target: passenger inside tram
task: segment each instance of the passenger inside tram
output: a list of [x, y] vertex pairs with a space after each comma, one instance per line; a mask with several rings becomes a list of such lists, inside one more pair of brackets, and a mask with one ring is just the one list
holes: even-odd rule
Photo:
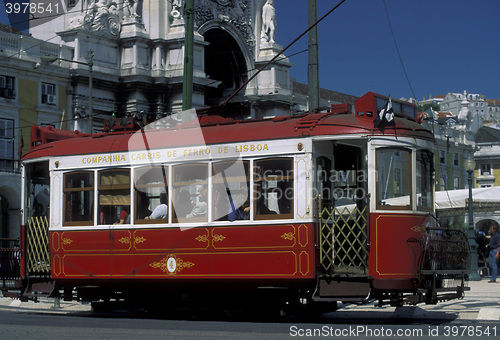
[[198, 190], [198, 192], [197, 201], [194, 206], [191, 212], [187, 215], [186, 216], [187, 218], [200, 217], [205, 217], [207, 213], [207, 187], [203, 187]]

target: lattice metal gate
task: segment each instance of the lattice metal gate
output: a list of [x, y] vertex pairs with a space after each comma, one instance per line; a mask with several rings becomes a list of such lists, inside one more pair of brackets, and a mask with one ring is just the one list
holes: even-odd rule
[[325, 200], [320, 200], [318, 206], [319, 210], [318, 219], [320, 235], [320, 260], [323, 272], [326, 274], [347, 274], [368, 275], [369, 232], [368, 217], [368, 204], [347, 206], [339, 208], [334, 207], [331, 201]]
[[26, 224], [26, 270], [28, 276], [38, 276], [42, 277], [46, 276], [50, 276], [50, 258], [49, 235], [48, 229], [49, 226], [47, 217], [43, 216], [31, 218]]

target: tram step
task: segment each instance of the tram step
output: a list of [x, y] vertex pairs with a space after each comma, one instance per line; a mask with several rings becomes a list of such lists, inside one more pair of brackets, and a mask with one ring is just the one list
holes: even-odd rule
[[29, 283], [24, 293], [23, 294], [24, 297], [33, 298], [42, 297], [46, 297], [50, 296], [55, 287], [55, 282], [53, 281], [46, 281], [44, 282], [39, 282]]
[[322, 300], [327, 301], [363, 301], [367, 299], [371, 290], [369, 282], [343, 281], [332, 280], [319, 278], [317, 293], [313, 296], [313, 300], [320, 301]]

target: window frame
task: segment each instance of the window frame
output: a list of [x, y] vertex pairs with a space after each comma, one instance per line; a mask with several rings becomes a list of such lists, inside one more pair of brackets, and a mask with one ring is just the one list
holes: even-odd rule
[[[124, 191], [128, 189], [129, 204], [128, 205], [128, 218], [129, 222], [126, 221], [124, 224], [131, 224], [131, 212], [130, 208], [132, 203], [131, 200], [132, 196], [131, 185], [131, 179], [132, 167], [125, 168], [122, 167], [118, 168], [113, 168], [101, 169], [97, 170], [97, 205], [99, 214], [103, 212], [101, 206], [111, 206], [115, 207], [122, 206], [127, 206], [127, 204], [101, 204], [102, 192], [105, 191], [113, 191], [108, 195], [113, 196], [120, 196], [115, 192], [119, 191]], [[101, 184], [101, 180], [104, 174], [114, 172], [120, 172], [118, 171], [128, 172], [128, 186], [126, 183], [108, 184]], [[116, 222], [107, 223], [109, 222], [103, 223], [100, 216], [98, 216], [97, 221], [97, 225], [101, 226], [104, 225], [111, 225]], [[127, 196], [126, 194], [121, 196]]]
[[[133, 223], [138, 225], [147, 224], [169, 224], [172, 210], [171, 207], [171, 202], [169, 193], [170, 191], [169, 184], [170, 172], [169, 174], [170, 166], [165, 164], [156, 164], [151, 166], [146, 166], [132, 167], [133, 172], [134, 176], [134, 190], [133, 194], [134, 198], [134, 210], [134, 216]], [[139, 218], [138, 210], [139, 196], [140, 188], [165, 188], [167, 197], [167, 203], [168, 211], [166, 219], [153, 219]], [[164, 182], [157, 184], [153, 183], [143, 184], [139, 184], [138, 175], [139, 170], [153, 169], [159, 169], [163, 172], [164, 178]], [[149, 209], [152, 213], [154, 210]], [[153, 208], [148, 205], [148, 208]], [[162, 193], [160, 193], [160, 197]]]
[[[211, 205], [211, 201], [209, 187], [209, 168], [210, 162], [194, 162], [188, 163], [181, 163], [172, 165], [172, 174], [171, 178], [172, 192], [171, 191], [172, 197], [171, 201], [172, 203], [172, 223], [208, 223]], [[181, 187], [184, 186], [204, 186], [207, 191], [207, 208], [205, 216], [197, 217], [178, 217], [177, 214], [178, 209], [175, 208], [177, 198], [180, 193], [177, 192], [177, 187]], [[187, 167], [191, 167], [193, 166], [201, 168], [204, 167], [205, 179], [198, 182], [194, 181], [176, 181], [177, 174], [177, 170]], [[190, 195], [189, 200], [193, 197], [194, 193], [189, 192]], [[199, 195], [195, 194], [195, 199]], [[196, 188], [197, 192], [200, 188]]]
[[[92, 170], [80, 170], [76, 171], [65, 172], [62, 177], [63, 177], [63, 215], [63, 226], [94, 226], [95, 196], [95, 172]], [[85, 221], [66, 221], [67, 213], [67, 207], [68, 199], [66, 198], [68, 193], [81, 192], [88, 192], [91, 191], [92, 203], [91, 210], [90, 214], [91, 220]], [[66, 187], [66, 178], [71, 175], [75, 175], [76, 174], [89, 174], [92, 182], [92, 186], [88, 187], [70, 188]]]
[[[253, 163], [252, 171], [253, 183], [253, 220], [257, 221], [262, 220], [273, 220], [292, 219], [294, 216], [294, 205], [296, 192], [295, 183], [295, 176], [296, 172], [294, 158], [293, 156], [284, 156], [282, 157], [270, 157], [255, 159]], [[290, 212], [286, 213], [266, 214], [261, 214], [257, 212], [259, 203], [257, 203], [259, 199], [258, 195], [262, 195], [259, 191], [258, 187], [260, 182], [264, 181], [267, 177], [260, 177], [261, 179], [257, 178], [255, 169], [258, 167], [259, 162], [272, 161], [277, 161], [279, 160], [284, 161], [282, 160], [290, 161], [291, 169], [291, 176], [288, 172], [288, 174], [276, 177], [273, 177], [275, 181], [291, 181], [291, 186], [293, 195], [290, 200]], [[286, 189], [284, 194], [282, 195], [286, 195]]]
[[[212, 181], [211, 186], [212, 190], [210, 194], [212, 198], [213, 203], [210, 208], [212, 212], [212, 222], [221, 222], [248, 221], [252, 220], [253, 214], [253, 201], [251, 198], [251, 167], [250, 160], [237, 160], [237, 162], [242, 162], [245, 172], [245, 176], [228, 176], [222, 181], [217, 178], [217, 174], [221, 172], [216, 172], [216, 165], [222, 164], [226, 164], [230, 165], [236, 162], [232, 160], [220, 160], [211, 162], [211, 175]], [[216, 205], [217, 200], [216, 195], [217, 193], [216, 186], [221, 184], [240, 183], [240, 184], [244, 182], [246, 183], [246, 190], [247, 198], [243, 204], [248, 201], [250, 210], [248, 218], [242, 219], [236, 219], [232, 221], [230, 220], [229, 216], [231, 212], [230, 209], [231, 207], [228, 194], [224, 197], [228, 197], [227, 206], [227, 214], [221, 216], [217, 218], [218, 214], [216, 209], [220, 208]], [[235, 211], [241, 206], [237, 204], [237, 206], [234, 206]], [[227, 193], [229, 187], [224, 186], [226, 193]], [[239, 197], [235, 198], [231, 197], [231, 199], [238, 201]], [[245, 190], [241, 188], [237, 190]]]
[[[56, 84], [52, 83], [45, 82], [41, 82], [41, 88], [40, 86], [41, 95], [40, 99], [42, 104], [47, 105], [56, 106], [57, 102], [57, 88]], [[50, 95], [54, 96], [55, 100], [55, 102], [54, 103], [50, 103], [48, 99]], [[48, 93], [48, 88], [52, 88], [52, 93]]]
[[4, 127], [3, 129], [0, 129], [0, 132], [5, 132], [0, 135], [0, 169], [10, 170], [14, 169], [15, 154], [14, 150], [15, 140], [15, 136], [14, 131], [15, 121], [12, 119], [8, 119], [1, 117], [0, 122]]
[[[413, 196], [414, 192], [413, 183], [413, 150], [407, 148], [397, 147], [380, 147], [375, 150], [375, 163], [376, 175], [375, 192], [376, 210], [413, 210], [413, 205], [414, 201]], [[397, 157], [404, 163], [405, 159], [401, 156], [404, 153], [408, 154], [408, 174], [406, 177], [408, 179], [409, 191], [408, 195], [409, 197], [409, 203], [404, 205], [387, 205], [380, 203], [378, 203], [385, 199], [379, 199], [379, 195], [381, 195], [379, 184], [380, 180], [380, 174], [384, 172], [386, 177], [389, 173], [393, 173], [396, 168], [392, 169], [389, 169], [383, 172], [379, 168], [380, 163], [379, 151], [392, 150], [399, 153]], [[399, 175], [401, 176], [402, 186], [404, 185], [403, 180], [405, 176], [404, 172]], [[400, 196], [388, 198], [390, 199], [399, 197]], [[387, 177], [382, 179], [387, 181]], [[399, 169], [403, 172], [404, 169]], [[405, 196], [404, 191], [402, 196]]]
[[[434, 171], [435, 171], [433, 162], [434, 160], [434, 156], [432, 152], [428, 150], [416, 150], [415, 154], [416, 158], [416, 167], [415, 169], [416, 185], [415, 189], [417, 197], [416, 203], [416, 207], [418, 211], [423, 211], [430, 212], [434, 211], [434, 203], [435, 199], [434, 188]], [[418, 200], [419, 190], [418, 181], [419, 167], [421, 163], [419, 163], [419, 153], [423, 153], [427, 154], [428, 159], [430, 162], [429, 174], [430, 178], [428, 178], [429, 182], [429, 191], [431, 194], [430, 201], [430, 206], [427, 207], [419, 204], [419, 198]]]
[[16, 81], [16, 77], [4, 75], [0, 75], [0, 97], [2, 98], [11, 99], [15, 99], [16, 97], [16, 93], [15, 88], [16, 84], [15, 79]]
[[[237, 222], [241, 224], [258, 224], [262, 221], [274, 221], [294, 219], [296, 207], [297, 183], [296, 160], [294, 155], [272, 156], [265, 157], [252, 157], [237, 160], [243, 164], [245, 175], [230, 171], [226, 173], [226, 183], [221, 177], [217, 178], [217, 174], [224, 168], [226, 163], [234, 163], [234, 160], [221, 159], [196, 162], [168, 163], [149, 165], [140, 164], [136, 165], [132, 164], [116, 167], [105, 167], [82, 169], [69, 169], [61, 171], [60, 208], [63, 227], [90, 227], [103, 228], [117, 224], [120, 213], [124, 208], [127, 212], [127, 227], [139, 227], [158, 223], [163, 227], [174, 227], [180, 224], [193, 224], [204, 225], [208, 224], [229, 226], [229, 222]], [[225, 209], [225, 206], [214, 207], [217, 202], [215, 198], [217, 187], [222, 184], [230, 189], [234, 199], [235, 195], [242, 194], [241, 201], [247, 196], [251, 210], [233, 221], [228, 208], [227, 214], [222, 210], [218, 210], [225, 215], [219, 217], [214, 209]], [[190, 201], [195, 200], [197, 191], [202, 188], [207, 190], [206, 204], [207, 208], [205, 215], [194, 217], [177, 216], [175, 204], [180, 191], [184, 189], [189, 192], [184, 208], [186, 215], [191, 212], [193, 206], [189, 205]], [[156, 202], [152, 199], [158, 198], [166, 185], [168, 213], [167, 219], [145, 219], [144, 213], [152, 212]], [[157, 173], [143, 183], [139, 183], [138, 179], [151, 168], [163, 168], [167, 183], [156, 183]], [[139, 206], [138, 194], [141, 188], [159, 188], [148, 193], [148, 209]], [[258, 206], [260, 194], [266, 197], [267, 207], [280, 213], [262, 213]], [[68, 221], [73, 217], [69, 215], [75, 208], [79, 218], [89, 218], [84, 221]], [[77, 187], [68, 187], [71, 176], [77, 176], [84, 173], [86, 178], [77, 179], [72, 185]], [[91, 196], [92, 202], [88, 196], [77, 196], [71, 201], [69, 196], [75, 192], [82, 192]], [[87, 210], [81, 209], [83, 203], [89, 206]], [[258, 174], [255, 167], [263, 167]], [[261, 184], [266, 183], [263, 191]], [[114, 176], [124, 176], [121, 178], [114, 178]], [[71, 208], [69, 202], [73, 202]], [[246, 182], [246, 193], [244, 186]]]

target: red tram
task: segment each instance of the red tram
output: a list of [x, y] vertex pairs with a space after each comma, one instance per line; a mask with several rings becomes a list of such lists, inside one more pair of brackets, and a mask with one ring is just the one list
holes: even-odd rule
[[[434, 197], [434, 134], [416, 122], [416, 105], [392, 99], [394, 115], [390, 125], [374, 127], [374, 121], [387, 104], [389, 98], [369, 92], [358, 100], [353, 113], [350, 105], [332, 105], [331, 112], [255, 120], [233, 120], [216, 116], [203, 116], [179, 125], [89, 135], [65, 132], [45, 127], [33, 127], [32, 148], [22, 159], [23, 189], [20, 277], [16, 286], [21, 297], [55, 296], [86, 301], [124, 300], [129, 302], [160, 301], [173, 305], [204, 301], [212, 304], [266, 302], [285, 304], [335, 305], [336, 301], [364, 303], [376, 299], [382, 304], [431, 303], [463, 296], [469, 252], [467, 241], [462, 231], [438, 227], [433, 217]], [[13, 290], [4, 287], [4, 295]]]

